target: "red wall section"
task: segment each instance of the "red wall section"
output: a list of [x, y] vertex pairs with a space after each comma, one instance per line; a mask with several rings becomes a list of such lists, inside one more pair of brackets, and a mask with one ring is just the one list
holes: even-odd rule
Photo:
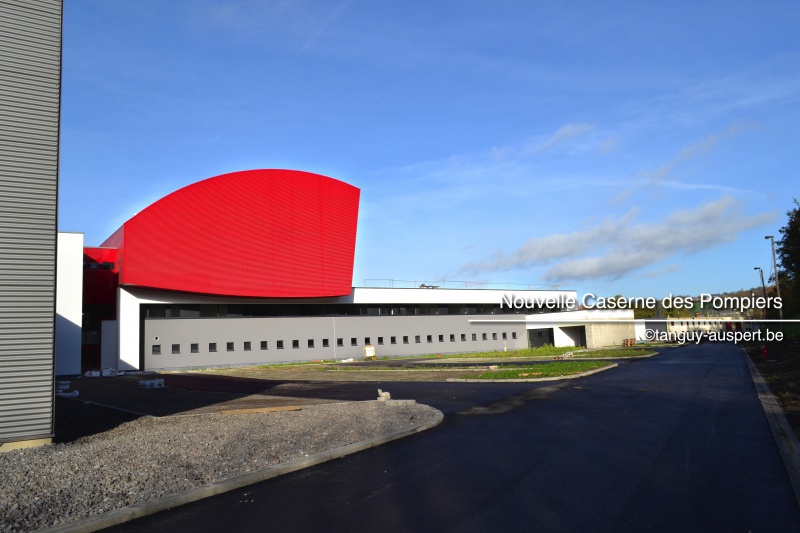
[[[116, 301], [116, 291], [118, 283], [118, 249], [108, 248], [84, 247], [83, 294], [83, 304], [88, 305], [100, 304], [105, 305], [113, 305]], [[108, 269], [109, 264], [114, 265]]]
[[253, 170], [222, 175], [192, 184], [157, 201], [129, 220], [102, 245], [116, 247], [119, 253], [120, 284], [195, 293], [251, 297], [319, 297], [347, 295], [351, 292], [352, 274], [360, 190], [350, 185], [321, 175], [292, 170]]

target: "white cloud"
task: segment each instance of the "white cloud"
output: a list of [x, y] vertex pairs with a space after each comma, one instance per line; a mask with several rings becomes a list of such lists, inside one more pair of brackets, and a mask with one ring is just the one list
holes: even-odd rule
[[567, 233], [532, 238], [511, 253], [500, 253], [488, 260], [468, 263], [462, 267], [462, 273], [471, 274], [551, 265], [542, 276], [546, 281], [559, 283], [567, 281], [590, 279], [614, 279], [654, 265], [673, 256], [691, 254], [733, 241], [741, 232], [767, 224], [775, 219], [776, 213], [766, 212], [751, 216], [746, 214], [741, 203], [728, 196], [689, 210], [676, 211], [657, 223], [633, 223], [637, 213], [632, 212], [619, 219], [609, 218], [594, 227]]
[[[745, 123], [733, 123], [720, 133], [713, 133], [698, 141], [682, 148], [669, 162], [651, 170], [643, 170], [638, 174], [647, 179], [650, 185], [656, 184], [661, 185], [665, 184], [665, 178], [671, 174], [679, 165], [704, 156], [711, 152], [721, 141], [734, 136], [738, 134], [748, 127]], [[674, 185], [675, 181], [668, 182]]]
[[585, 123], [568, 123], [557, 130], [555, 133], [545, 140], [530, 147], [527, 151], [533, 153], [538, 153], [545, 152], [574, 139], [586, 134], [594, 129], [593, 125]]
[[331, 24], [352, 4], [354, 0], [345, 0], [340, 3], [311, 37], [302, 45], [298, 53], [301, 53], [311, 48], [328, 27]]

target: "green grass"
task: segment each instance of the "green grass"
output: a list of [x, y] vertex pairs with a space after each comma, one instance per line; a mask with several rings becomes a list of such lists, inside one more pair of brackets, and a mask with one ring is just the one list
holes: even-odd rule
[[455, 354], [441, 354], [418, 356], [420, 358], [434, 358], [438, 359], [459, 358], [513, 358], [536, 357], [556, 357], [571, 352], [573, 358], [586, 358], [601, 357], [605, 358], [616, 357], [626, 357], [646, 355], [654, 352], [650, 347], [635, 348], [615, 348], [587, 351], [577, 347], [555, 347], [551, 345], [545, 345], [540, 347], [505, 351], [497, 351], [475, 352]]
[[492, 358], [525, 357], [543, 357], [560, 355], [569, 352], [573, 352], [580, 348], [572, 347], [555, 347], [551, 345], [545, 345], [537, 348], [531, 348], [503, 351], [490, 351], [462, 353], [438, 354], [432, 354], [418, 357], [429, 358]]
[[575, 353], [573, 357], [578, 358], [592, 358], [601, 357], [605, 358], [620, 357], [629, 357], [647, 355], [653, 353], [653, 348], [612, 348], [608, 349], [597, 350]]
[[514, 368], [493, 370], [478, 374], [464, 374], [461, 379], [533, 379], [547, 377], [557, 377], [580, 373], [602, 367], [607, 366], [609, 363], [602, 361], [557, 361], [559, 362], [546, 363]]

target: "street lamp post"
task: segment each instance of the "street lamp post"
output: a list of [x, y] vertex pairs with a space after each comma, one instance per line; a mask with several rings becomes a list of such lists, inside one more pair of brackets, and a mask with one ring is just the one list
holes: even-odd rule
[[758, 270], [760, 274], [760, 277], [762, 285], [763, 294], [765, 301], [766, 306], [767, 296], [764, 279], [763, 270], [761, 267], [754, 267], [754, 270]]
[[[765, 239], [771, 240], [771, 244], [773, 261], [773, 265], [775, 276], [775, 282], [776, 286], [777, 296], [780, 300], [780, 295], [779, 276], [777, 268], [776, 257], [774, 242], [774, 236], [765, 236]], [[783, 316], [782, 305], [779, 309], [780, 320], [783, 321]]]

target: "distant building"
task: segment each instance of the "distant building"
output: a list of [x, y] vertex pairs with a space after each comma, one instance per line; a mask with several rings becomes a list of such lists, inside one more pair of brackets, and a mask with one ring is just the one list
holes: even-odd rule
[[[351, 287], [360, 191], [344, 182], [316, 174], [287, 170], [251, 170], [214, 177], [189, 185], [153, 203], [125, 223], [99, 247], [83, 247], [83, 297], [63, 296], [64, 309], [82, 307], [82, 348], [59, 357], [60, 368], [87, 370], [105, 367], [126, 370], [186, 368], [361, 357], [365, 346], [375, 346], [378, 356], [390, 356], [519, 349], [538, 345], [541, 331], [550, 329], [554, 345], [595, 346], [633, 336], [627, 332], [609, 333], [616, 325], [571, 323], [564, 327], [528, 323], [527, 317], [559, 316], [570, 309], [562, 304], [546, 306], [546, 302], [576, 301], [576, 292], [554, 288], [513, 290], [462, 288], [433, 284], [399, 287]], [[518, 308], [500, 305], [510, 296], [534, 304]]]

